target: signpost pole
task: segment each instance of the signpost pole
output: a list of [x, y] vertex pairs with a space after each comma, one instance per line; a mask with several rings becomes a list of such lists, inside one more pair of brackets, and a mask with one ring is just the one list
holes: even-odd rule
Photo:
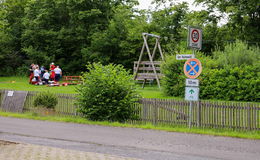
[[[192, 101], [190, 101], [189, 112], [189, 128], [191, 128], [192, 124], [192, 113], [193, 105]], [[192, 49], [192, 53], [194, 58], [195, 58], [195, 49]]]
[[190, 101], [189, 112], [189, 128], [191, 128], [192, 118], [192, 109], [193, 105], [192, 101]]
[[[184, 72], [187, 77], [191, 79], [186, 79], [185, 98], [186, 101], [187, 99], [190, 103], [189, 108], [189, 116], [188, 123], [190, 129], [192, 126], [192, 121], [193, 105], [193, 101], [198, 101], [199, 99], [199, 81], [200, 80], [196, 79], [200, 74], [202, 70], [201, 62], [197, 59], [195, 57], [195, 49], [201, 50], [202, 46], [202, 31], [201, 29], [197, 27], [193, 27], [189, 26], [188, 29], [188, 34], [187, 43], [189, 48], [192, 48], [192, 54], [193, 58], [187, 60], [184, 65]], [[182, 57], [181, 58], [178, 57], [180, 60]]]

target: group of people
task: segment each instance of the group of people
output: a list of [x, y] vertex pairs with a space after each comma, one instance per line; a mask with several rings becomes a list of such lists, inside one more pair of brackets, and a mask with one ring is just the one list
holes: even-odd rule
[[56, 83], [60, 81], [62, 75], [62, 71], [59, 66], [55, 66], [53, 62], [52, 64], [51, 62], [50, 67], [48, 71], [44, 66], [39, 67], [39, 65], [35, 64], [31, 64], [30, 67], [30, 78], [29, 83], [32, 84], [37, 84], [35, 85], [43, 84]]

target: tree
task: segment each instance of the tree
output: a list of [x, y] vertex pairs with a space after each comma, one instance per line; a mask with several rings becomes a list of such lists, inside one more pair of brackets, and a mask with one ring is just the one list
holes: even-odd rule
[[[152, 18], [150, 26], [150, 32], [153, 32], [160, 35], [162, 38], [162, 48], [164, 48], [164, 51], [168, 53], [172, 53], [174, 51], [179, 50], [178, 47], [179, 43], [183, 40], [184, 37], [182, 37], [181, 33], [184, 28], [183, 23], [187, 13], [188, 7], [186, 2], [184, 2], [179, 4], [167, 7], [163, 8], [165, 9], [160, 9], [157, 11], [152, 12]], [[185, 37], [186, 39], [186, 34]]]
[[252, 43], [257, 44], [255, 43], [259, 44], [260, 38], [260, 32], [259, 34], [260, 26], [260, 8], [259, 1], [257, 0], [228, 0], [230, 1], [222, 0], [210, 0], [212, 1], [204, 0], [196, 0], [197, 3], [201, 3], [207, 5], [210, 11], [213, 12], [216, 10], [223, 14], [227, 14], [228, 16], [228, 21], [227, 26], [229, 29], [229, 33], [233, 39], [233, 40], [238, 39]]
[[137, 14], [134, 13], [131, 8], [122, 5], [116, 7], [113, 9], [115, 13], [110, 21], [107, 29], [101, 32], [94, 33], [91, 37], [91, 44], [87, 47], [82, 50], [82, 55], [83, 53], [85, 61], [96, 62], [100, 62], [104, 64], [114, 63], [123, 65], [129, 69], [133, 67], [133, 61], [137, 60], [142, 46], [142, 40], [141, 33], [146, 32], [148, 27], [145, 16], [140, 12]]
[[[218, 23], [220, 19], [220, 17], [213, 14], [208, 11], [204, 10], [200, 10], [202, 11], [193, 11], [187, 14], [185, 21], [186, 26], [198, 26], [202, 29], [203, 33], [203, 42], [202, 40], [203, 46], [201, 50], [201, 51], [207, 55], [211, 55], [213, 50], [218, 46], [218, 47], [223, 48], [223, 42], [224, 32], [222, 32], [221, 27], [218, 26]], [[187, 35], [187, 31], [186, 29], [183, 35]]]
[[22, 19], [24, 15], [24, 9], [27, 2], [27, 0], [6, 0], [0, 2], [0, 62], [1, 60], [0, 67], [0, 75], [12, 75], [14, 74], [16, 69], [23, 64], [23, 60], [25, 57], [24, 53], [21, 50], [21, 38], [22, 32], [24, 27], [22, 23]]
[[74, 0], [70, 1], [64, 0], [49, 0], [35, 1], [31, 0], [27, 5], [24, 19], [23, 20], [25, 27], [22, 38], [23, 42], [22, 48], [26, 55], [36, 63], [39, 63], [47, 65], [53, 61], [62, 66], [64, 72], [79, 73], [84, 67], [86, 61], [90, 61], [90, 59], [86, 59], [86, 57], [82, 51], [90, 45], [92, 37], [101, 33], [107, 29], [110, 20], [114, 14], [113, 8], [124, 3], [126, 5], [136, 3], [135, 0], [119, 0], [92, 1], [84, 0], [78, 1]]

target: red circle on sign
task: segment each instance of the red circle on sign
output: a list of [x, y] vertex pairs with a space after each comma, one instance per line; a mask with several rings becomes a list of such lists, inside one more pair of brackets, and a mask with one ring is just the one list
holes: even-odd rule
[[193, 31], [192, 29], [191, 38], [193, 42], [198, 42], [198, 41], [200, 37], [199, 31], [195, 29]]
[[[185, 62], [184, 67], [184, 72], [187, 77], [193, 79], [197, 78], [201, 73], [202, 71], [202, 67], [201, 63], [198, 59], [194, 58], [190, 59], [189, 59]], [[193, 71], [195, 74], [196, 75], [190, 75], [189, 73]], [[197, 65], [199, 68], [199, 69], [197, 72], [195, 68]], [[192, 62], [196, 62], [196, 64], [194, 65], [189, 64]], [[191, 69], [187, 70], [187, 66], [191, 67], [189, 68]]]

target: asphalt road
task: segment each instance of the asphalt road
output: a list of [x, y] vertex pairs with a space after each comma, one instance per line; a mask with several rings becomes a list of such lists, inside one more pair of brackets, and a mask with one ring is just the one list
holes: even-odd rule
[[12, 118], [0, 117], [0, 139], [10, 141], [28, 143], [62, 148], [83, 151], [107, 154], [114, 155], [151, 160], [214, 160], [218, 159], [243, 160], [260, 160], [260, 140], [252, 140], [233, 138], [221, 137], [202, 135], [179, 133], [161, 131], [147, 130], [131, 128], [109, 127], [93, 125], [88, 125], [68, 123], [51, 122]]

